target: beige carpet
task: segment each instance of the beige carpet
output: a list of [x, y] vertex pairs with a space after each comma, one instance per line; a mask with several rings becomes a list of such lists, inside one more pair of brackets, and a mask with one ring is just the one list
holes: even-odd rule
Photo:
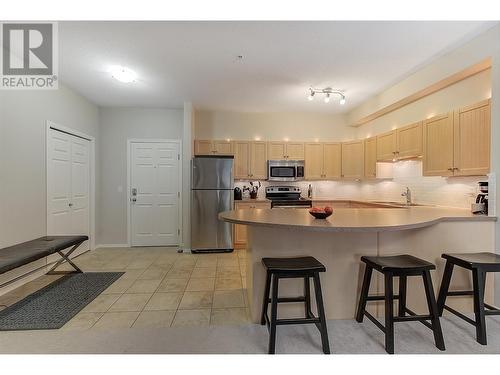
[[[239, 326], [231, 326], [125, 329], [72, 331], [66, 330], [45, 331], [5, 332], [0, 333], [0, 353], [184, 353], [266, 353], [268, 336], [266, 328], [255, 324], [248, 324]], [[396, 324], [396, 353], [407, 354], [430, 353], [437, 354], [441, 353], [450, 354], [465, 353], [469, 354], [492, 353], [500, 354], [500, 319], [497, 317], [487, 318], [488, 340], [489, 344], [485, 346], [479, 345], [474, 338], [475, 332], [473, 327], [455, 317], [442, 319], [442, 323], [447, 351], [441, 352], [434, 347], [432, 332], [419, 322]], [[359, 324], [351, 320], [328, 321], [329, 334], [332, 353], [353, 354], [360, 353], [385, 353], [383, 346], [384, 340], [383, 334], [370, 322]], [[319, 332], [312, 326], [278, 326], [277, 353], [321, 353]]]

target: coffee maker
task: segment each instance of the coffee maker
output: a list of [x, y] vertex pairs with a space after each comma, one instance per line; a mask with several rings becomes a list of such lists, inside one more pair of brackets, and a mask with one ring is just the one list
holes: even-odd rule
[[472, 212], [475, 214], [479, 214], [488, 215], [488, 182], [486, 181], [482, 181], [478, 182], [479, 192], [476, 198], [475, 203], [472, 204]]

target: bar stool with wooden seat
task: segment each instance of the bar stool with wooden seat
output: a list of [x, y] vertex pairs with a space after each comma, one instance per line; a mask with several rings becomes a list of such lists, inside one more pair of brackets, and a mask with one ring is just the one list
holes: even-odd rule
[[[319, 273], [327, 271], [325, 266], [315, 258], [310, 256], [304, 257], [282, 258], [262, 258], [262, 263], [266, 269], [267, 274], [262, 308], [261, 321], [262, 325], [266, 324], [270, 333], [268, 353], [275, 354], [276, 338], [276, 331], [277, 325], [294, 324], [315, 324], [321, 334], [322, 346], [324, 354], [329, 354], [330, 352], [325, 313], [323, 303]], [[303, 278], [304, 284], [304, 296], [296, 297], [280, 298], [278, 294], [279, 280], [285, 278]], [[290, 302], [304, 302], [305, 314], [305, 318], [283, 319], [277, 319], [277, 311], [278, 303], [287, 303]], [[318, 317], [314, 316], [311, 309], [310, 278], [313, 278]], [[271, 303], [271, 318], [269, 319], [267, 312], [269, 303]], [[272, 284], [272, 293], [270, 297], [271, 282]]]
[[[500, 255], [487, 252], [482, 252], [478, 253], [448, 254], [442, 254], [442, 258], [446, 259], [446, 263], [438, 299], [438, 310], [441, 317], [445, 309], [476, 327], [476, 338], [477, 342], [483, 345], [487, 344], [485, 315], [500, 315], [500, 310], [495, 307], [484, 302], [485, 285], [487, 272], [500, 272]], [[473, 291], [449, 291], [450, 283], [453, 271], [455, 265], [472, 271]], [[469, 296], [473, 295], [475, 320], [473, 320], [461, 313], [445, 304], [447, 296]]]
[[[434, 264], [410, 255], [397, 255], [395, 256], [362, 256], [361, 260], [366, 266], [359, 304], [356, 316], [356, 320], [361, 323], [365, 315], [380, 329], [385, 333], [385, 349], [390, 354], [394, 354], [394, 322], [419, 321], [433, 331], [436, 347], [441, 350], [445, 350], [444, 342], [431, 278], [430, 270], [435, 269]], [[407, 276], [422, 276], [425, 290], [429, 313], [428, 315], [418, 315], [406, 306]], [[373, 268], [384, 275], [385, 287], [385, 294], [381, 296], [370, 296], [369, 291]], [[380, 301], [385, 300], [385, 325], [381, 324], [373, 315], [366, 311], [366, 302], [371, 301]], [[393, 277], [399, 277], [399, 295], [393, 295]], [[395, 299], [399, 300], [397, 316], [394, 316], [393, 307]]]

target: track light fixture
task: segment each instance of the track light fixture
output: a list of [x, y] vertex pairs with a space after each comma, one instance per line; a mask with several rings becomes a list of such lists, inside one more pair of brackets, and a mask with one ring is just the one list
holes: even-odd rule
[[344, 105], [346, 102], [346, 98], [343, 92], [339, 90], [332, 89], [331, 87], [326, 87], [328, 88], [321, 89], [309, 88], [309, 91], [308, 100], [311, 101], [314, 99], [315, 94], [325, 94], [324, 101], [325, 103], [329, 103], [332, 94], [338, 95], [340, 98], [339, 104]]

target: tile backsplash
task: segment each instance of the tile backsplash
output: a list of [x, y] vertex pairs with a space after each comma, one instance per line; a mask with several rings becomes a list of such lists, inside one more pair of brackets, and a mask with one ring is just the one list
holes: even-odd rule
[[[427, 177], [422, 176], [422, 160], [410, 160], [393, 163], [393, 178], [380, 180], [344, 181], [307, 181], [291, 183], [285, 183], [261, 181], [262, 186], [259, 190], [258, 197], [265, 198], [265, 187], [269, 185], [297, 185], [301, 187], [303, 196], [307, 195], [308, 184], [312, 184], [314, 198], [374, 200], [405, 202], [405, 197], [400, 195], [408, 186], [412, 193], [412, 198], [415, 203], [462, 208], [469, 208], [478, 191], [477, 182], [487, 180], [487, 176], [459, 177], [446, 178], [437, 176]], [[235, 185], [241, 188], [245, 185], [249, 185], [248, 181], [236, 181]]]

